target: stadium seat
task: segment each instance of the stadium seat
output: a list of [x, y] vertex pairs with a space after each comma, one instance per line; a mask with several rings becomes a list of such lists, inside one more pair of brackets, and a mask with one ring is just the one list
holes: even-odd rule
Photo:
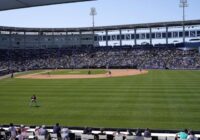
[[107, 135], [98, 135], [99, 139], [100, 140], [107, 140]]
[[137, 138], [134, 136], [126, 136], [126, 140], [135, 140]]
[[50, 133], [51, 140], [57, 140], [58, 139], [57, 134], [53, 133]]
[[75, 133], [75, 140], [77, 140], [81, 139], [81, 133]]
[[168, 135], [167, 140], [175, 140], [175, 137], [171, 136], [169, 136]]
[[147, 137], [149, 138], [145, 137], [144, 136], [144, 140], [152, 140], [152, 137]]
[[135, 140], [144, 140], [144, 137], [142, 136], [137, 136], [136, 135]]
[[94, 140], [94, 135], [82, 134], [81, 136], [81, 140]]
[[[61, 136], [62, 140], [66, 140], [67, 138], [66, 139], [66, 134], [61, 133]], [[80, 136], [78, 139], [77, 137], [77, 140], [79, 139], [80, 140]], [[74, 138], [76, 139], [76, 137]]]
[[0, 139], [6, 139], [6, 135], [5, 131], [1, 131], [0, 134]]
[[116, 140], [123, 140], [123, 136], [121, 135], [117, 135], [113, 138]]
[[29, 139], [33, 139], [34, 137], [33, 132], [26, 132], [26, 134], [28, 138]]
[[40, 135], [36, 136], [38, 137], [38, 140], [45, 140], [45, 136]]
[[165, 136], [158, 136], [158, 140], [166, 140], [168, 138]]

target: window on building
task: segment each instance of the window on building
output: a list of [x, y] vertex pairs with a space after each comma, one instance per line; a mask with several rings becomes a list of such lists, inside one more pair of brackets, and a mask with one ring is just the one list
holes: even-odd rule
[[196, 31], [190, 31], [190, 37], [196, 37]]
[[155, 33], [152, 33], [152, 39], [155, 39]]
[[164, 31], [162, 34], [162, 38], [166, 38], [166, 33]]
[[181, 32], [183, 31], [179, 32], [179, 37], [183, 37], [183, 32]]
[[135, 38], [135, 34], [131, 34], [131, 39], [134, 39]]
[[146, 33], [146, 39], [150, 39], [150, 33]]
[[200, 34], [200, 30], [197, 31], [197, 35], [199, 38]]
[[172, 32], [168, 32], [168, 38], [172, 38]]

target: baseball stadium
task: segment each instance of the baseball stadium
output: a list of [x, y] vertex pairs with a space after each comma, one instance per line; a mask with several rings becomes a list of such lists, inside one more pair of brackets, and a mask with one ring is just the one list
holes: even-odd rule
[[[36, 27], [0, 26], [0, 122], [0, 140], [42, 140], [196, 140], [200, 139], [200, 36], [200, 19], [185, 20], [185, 9], [189, 6], [187, 0], [180, 0], [180, 6], [183, 11], [183, 20], [161, 21], [157, 22], [96, 26], [95, 24], [96, 8], [86, 7], [91, 8], [92, 26], [84, 27], [66, 27], [62, 28], [56, 27], [52, 28], [48, 27]], [[0, 0], [0, 13], [6, 11], [16, 11], [22, 9], [28, 9], [32, 7], [55, 5], [60, 6], [64, 4], [69, 5], [75, 3], [82, 4], [95, 2], [92, 0]]]

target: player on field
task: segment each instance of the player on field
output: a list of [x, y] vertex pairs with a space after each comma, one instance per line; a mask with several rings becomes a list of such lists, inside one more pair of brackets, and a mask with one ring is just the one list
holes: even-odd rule
[[32, 95], [31, 98], [30, 106], [34, 106], [33, 105], [37, 106], [37, 99], [36, 95]]

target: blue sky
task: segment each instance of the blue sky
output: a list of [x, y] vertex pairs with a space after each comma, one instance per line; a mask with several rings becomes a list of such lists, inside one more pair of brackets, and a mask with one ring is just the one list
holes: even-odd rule
[[[86, 2], [67, 4], [30, 8], [14, 10], [4, 11], [0, 12], [0, 26], [5, 26], [28, 27], [87, 27], [92, 25], [91, 15], [89, 15], [91, 7], [96, 7], [98, 15], [95, 18], [96, 26], [113, 25], [127, 24], [142, 23], [157, 22], [182, 20], [182, 11], [179, 7], [179, 0], [98, 0], [91, 2]], [[186, 19], [200, 19], [200, 0], [188, 0], [189, 6], [186, 10]]]

